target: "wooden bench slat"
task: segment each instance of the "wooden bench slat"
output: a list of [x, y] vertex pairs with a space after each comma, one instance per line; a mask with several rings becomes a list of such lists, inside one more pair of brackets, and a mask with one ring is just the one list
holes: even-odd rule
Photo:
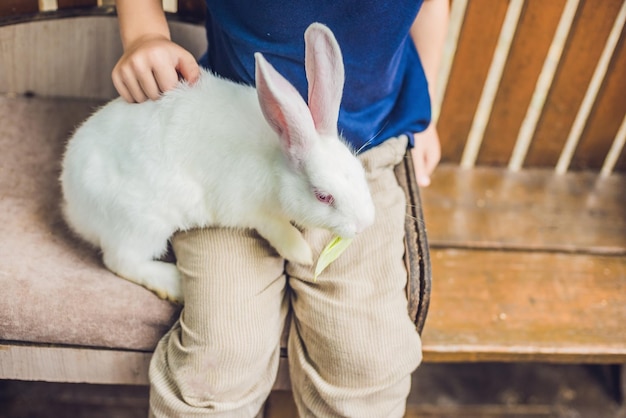
[[435, 249], [431, 253], [433, 284], [429, 317], [423, 332], [424, 361], [541, 361], [617, 363], [626, 361], [626, 257], [508, 251]]
[[[465, 147], [465, 141], [459, 141], [458, 138], [466, 138], [470, 130], [483, 88], [483, 84], [487, 76], [502, 24], [504, 20], [509, 1], [480, 0], [473, 0], [468, 3], [460, 36], [439, 118], [438, 129], [440, 135], [443, 161], [459, 163]], [[480, 44], [480, 48], [475, 47]]]
[[489, 120], [485, 130], [484, 137], [477, 160], [477, 164], [483, 164], [506, 165], [516, 144], [517, 136], [525, 116], [533, 94], [556, 29], [564, 9], [565, 0], [553, 0], [548, 2], [526, 2], [511, 48]]
[[[4, 379], [57, 382], [103, 384], [149, 385], [148, 373], [152, 352], [129, 350], [116, 350], [85, 347], [77, 347], [13, 343], [0, 341], [0, 376]], [[273, 390], [287, 390], [291, 387], [286, 358], [281, 358], [278, 374], [273, 386]]]
[[464, 170], [455, 166], [443, 165], [438, 168], [434, 175], [432, 185], [422, 191], [422, 196], [431, 247], [492, 248], [576, 252], [600, 254], [626, 255], [626, 177], [615, 175], [600, 179], [595, 172], [571, 172], [561, 176], [555, 175], [552, 170], [528, 169], [521, 172], [511, 172], [496, 168], [478, 167], [471, 170]]
[[[589, 115], [589, 120], [573, 157], [572, 167], [578, 169], [592, 167], [601, 167], [608, 152], [626, 115], [626, 102], [624, 98], [626, 90], [626, 50], [626, 42], [620, 42], [617, 46], [611, 65], [611, 69], [607, 72], [603, 87], [600, 91], [593, 112]], [[626, 171], [626, 150], [622, 150], [622, 160], [616, 165], [615, 170]]]

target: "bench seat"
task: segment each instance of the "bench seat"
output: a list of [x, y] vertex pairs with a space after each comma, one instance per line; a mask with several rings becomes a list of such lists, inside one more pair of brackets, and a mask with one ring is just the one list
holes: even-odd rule
[[468, 171], [452, 164], [438, 167], [430, 188], [421, 190], [431, 249], [433, 283], [430, 314], [423, 335], [425, 361], [540, 361], [586, 363], [625, 363], [626, 357], [626, 177], [617, 173], [604, 178], [594, 173], [576, 172], [556, 176], [553, 170], [531, 169], [515, 172], [495, 167], [476, 167]]

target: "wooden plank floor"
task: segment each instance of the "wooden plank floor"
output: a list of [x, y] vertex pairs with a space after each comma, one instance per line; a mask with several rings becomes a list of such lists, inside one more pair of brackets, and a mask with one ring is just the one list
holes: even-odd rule
[[[562, 365], [477, 363], [473, 364], [423, 364], [414, 375], [413, 385], [405, 418], [481, 417], [496, 418], [531, 418], [541, 417], [564, 418], [626, 418], [626, 409], [618, 404], [615, 370], [606, 366], [584, 366]], [[72, 384], [57, 384], [34, 382], [0, 381], [0, 418], [145, 418], [147, 414], [148, 388], [144, 386], [115, 386]], [[290, 392], [274, 391], [266, 405], [265, 418], [297, 418]]]

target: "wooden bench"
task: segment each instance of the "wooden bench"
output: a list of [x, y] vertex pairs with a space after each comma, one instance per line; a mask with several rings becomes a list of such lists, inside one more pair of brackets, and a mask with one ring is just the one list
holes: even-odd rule
[[[147, 370], [153, 347], [178, 316], [180, 308], [160, 299], [150, 292], [115, 276], [103, 268], [99, 255], [70, 235], [59, 214], [60, 192], [58, 178], [64, 145], [72, 130], [98, 106], [116, 95], [110, 80], [110, 72], [121, 51], [114, 9], [105, 1], [42, 1], [4, 1], [0, 6], [0, 38], [3, 42], [0, 58], [0, 134], [0, 237], [0, 379], [39, 380], [55, 382], [83, 382], [105, 384], [148, 384]], [[420, 332], [426, 319], [430, 286], [429, 261], [418, 189], [415, 182], [409, 155], [397, 168], [398, 180], [407, 192], [410, 210], [406, 220], [406, 262], [410, 277], [407, 287], [408, 312]], [[205, 48], [201, 9], [197, 9], [198, 1], [165, 2], [174, 39], [198, 56]], [[283, 355], [275, 389], [290, 389], [286, 362]]]
[[431, 253], [433, 281], [430, 313], [423, 335], [425, 362], [461, 362], [484, 361], [624, 364], [626, 360], [626, 115], [626, 2], [619, 0], [599, 2], [453, 0], [446, 56], [441, 75], [444, 83], [436, 110], [444, 157], [428, 188], [421, 191]]
[[[423, 336], [425, 362], [469, 362], [482, 361], [626, 364], [626, 134], [626, 45], [624, 30], [626, 0], [587, 2], [572, 0], [452, 0], [451, 24], [434, 112], [442, 141], [443, 159], [435, 174], [431, 186], [421, 191], [433, 273], [432, 296]], [[13, 341], [0, 350], [0, 378], [56, 380], [65, 372], [68, 379], [105, 383], [113, 366], [119, 368], [113, 380], [144, 384], [149, 350], [108, 350], [80, 348], [68, 357], [56, 357], [53, 350], [70, 350], [61, 346], [20, 345]], [[102, 81], [70, 83], [63, 77], [29, 81], [26, 75], [14, 70], [13, 90], [7, 90], [0, 75], [0, 91], [33, 92], [43, 95], [106, 98], [114, 94], [110, 85]], [[68, 361], [84, 356], [89, 363], [108, 362], [91, 375], [67, 375], [67, 369], [42, 376], [37, 363], [48, 357]], [[424, 323], [429, 291], [429, 259], [423, 258], [416, 266], [422, 270], [421, 281], [414, 281], [424, 297], [417, 299], [418, 323]], [[108, 17], [104, 34], [87, 38], [85, 42], [109, 39], [103, 53], [110, 64], [119, 53], [113, 19]], [[38, 13], [35, 20], [9, 28], [15, 31], [23, 24], [57, 24], [54, 34], [76, 30], [67, 20], [43, 20]], [[203, 30], [172, 20], [173, 30], [183, 44]], [[83, 54], [68, 54], [92, 71], [87, 46]], [[417, 240], [426, 258], [426, 236], [420, 231], [409, 242]], [[410, 167], [400, 166], [400, 178], [409, 178]], [[19, 351], [17, 364], [6, 354]], [[16, 56], [24, 57], [24, 49], [16, 48]], [[90, 21], [81, 28], [86, 31], [94, 24]], [[19, 364], [18, 374], [8, 365]], [[418, 199], [415, 215], [420, 219]]]

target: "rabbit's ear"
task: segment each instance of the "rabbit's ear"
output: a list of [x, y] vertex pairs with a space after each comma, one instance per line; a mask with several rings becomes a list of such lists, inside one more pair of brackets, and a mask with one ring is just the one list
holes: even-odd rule
[[257, 93], [261, 109], [270, 126], [279, 134], [283, 149], [292, 162], [298, 165], [304, 160], [310, 146], [309, 142], [315, 132], [315, 127], [308, 107], [296, 89], [266, 61], [262, 54], [255, 52], [255, 73]]
[[305, 64], [308, 83], [308, 103], [317, 130], [320, 134], [337, 135], [337, 123], [344, 82], [344, 66], [340, 48], [333, 34], [329, 28], [319, 23], [312, 23], [305, 32]]

